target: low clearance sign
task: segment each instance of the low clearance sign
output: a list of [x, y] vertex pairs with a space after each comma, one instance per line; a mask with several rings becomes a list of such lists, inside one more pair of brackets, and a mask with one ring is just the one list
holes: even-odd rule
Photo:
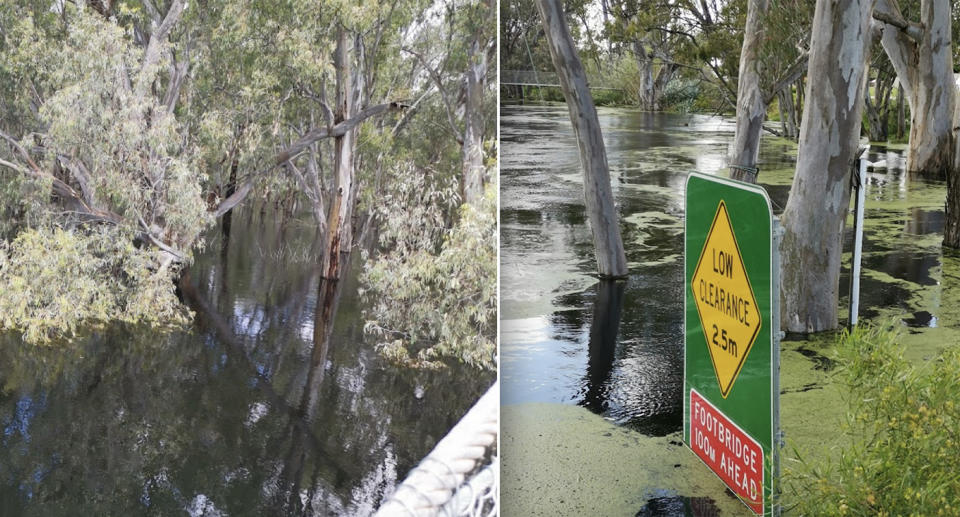
[[778, 417], [776, 413], [777, 389], [772, 313], [774, 307], [773, 266], [773, 215], [766, 192], [760, 187], [716, 177], [693, 173], [688, 177], [686, 187], [685, 250], [684, 256], [685, 278], [684, 443], [754, 512], [761, 515], [772, 511], [772, 455]]

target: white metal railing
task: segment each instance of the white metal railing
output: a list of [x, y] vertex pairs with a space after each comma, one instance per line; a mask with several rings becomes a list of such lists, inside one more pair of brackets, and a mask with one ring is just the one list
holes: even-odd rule
[[495, 382], [488, 390], [407, 477], [384, 502], [376, 513], [374, 517], [424, 517], [441, 515], [450, 516], [488, 516], [497, 515], [499, 511], [499, 459], [495, 454], [491, 455], [497, 441], [499, 422], [499, 382]]

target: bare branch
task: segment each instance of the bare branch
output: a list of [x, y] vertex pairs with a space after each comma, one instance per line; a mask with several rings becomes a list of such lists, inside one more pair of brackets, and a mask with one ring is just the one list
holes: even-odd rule
[[409, 53], [416, 57], [428, 73], [428, 74], [437, 87], [444, 103], [449, 125], [458, 144], [462, 146], [463, 140], [463, 136], [453, 120], [453, 111], [448, 94], [443, 85], [439, 72], [432, 68], [423, 56], [419, 53], [407, 47], [403, 47], [402, 51]]
[[185, 8], [185, 0], [173, 0], [173, 1], [166, 16], [156, 29], [152, 33], [146, 49], [135, 89], [135, 94], [138, 99], [143, 99], [147, 91], [152, 80], [148, 80], [153, 76], [148, 72], [156, 65], [160, 58], [162, 46], [164, 42], [175, 25], [179, 20]]
[[94, 205], [95, 193], [89, 172], [81, 160], [75, 159], [65, 155], [58, 155], [58, 158], [71, 173], [80, 186], [83, 197], [86, 203], [92, 206]]
[[191, 40], [187, 39], [182, 59], [178, 62], [172, 54], [171, 74], [166, 95], [163, 101], [168, 113], [173, 113], [179, 98], [179, 94], [189, 69], [190, 62]]
[[330, 128], [324, 127], [313, 128], [286, 149], [277, 154], [271, 161], [270, 165], [248, 177], [246, 181], [231, 195], [224, 199], [213, 212], [215, 217], [220, 217], [243, 201], [251, 190], [255, 178], [269, 172], [297, 156], [318, 140], [342, 136], [368, 118], [393, 110], [404, 109], [409, 106], [396, 102], [391, 102], [370, 107]]
[[788, 67], [786, 71], [772, 86], [764, 95], [764, 104], [769, 106], [776, 96], [778, 92], [788, 87], [803, 75], [806, 71], [809, 58], [809, 52], [804, 52]]
[[913, 41], [918, 42], [922, 39], [924, 30], [923, 25], [905, 20], [895, 0], [878, 0], [874, 7], [873, 18], [886, 24], [895, 27], [910, 37]]

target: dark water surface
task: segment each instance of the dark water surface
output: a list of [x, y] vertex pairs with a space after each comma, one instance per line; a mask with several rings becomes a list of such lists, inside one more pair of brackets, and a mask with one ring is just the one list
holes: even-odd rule
[[24, 346], [16, 335], [0, 335], [0, 515], [365, 515], [375, 510], [382, 498], [426, 454], [493, 381], [471, 369], [419, 372], [394, 367], [382, 361], [363, 334], [362, 303], [357, 294], [358, 259], [341, 285], [321, 283], [311, 249], [314, 238], [313, 225], [247, 209], [234, 220], [226, 247], [222, 233], [216, 230], [181, 286], [184, 299], [198, 315], [192, 328], [165, 334], [115, 324], [71, 345]]
[[[592, 243], [584, 212], [577, 150], [565, 106], [507, 106], [501, 106], [502, 165], [501, 170], [501, 354], [504, 403], [558, 402], [582, 405], [614, 422], [653, 436], [664, 436], [682, 429], [683, 189], [689, 171], [726, 175], [726, 153], [735, 128], [731, 119], [701, 115], [652, 114], [619, 109], [599, 110], [631, 276], [624, 282], [599, 284], [593, 277]], [[918, 289], [941, 282], [944, 183], [906, 179], [900, 151], [873, 148], [868, 159], [886, 163], [868, 171], [861, 317], [877, 316], [881, 311], [903, 312], [906, 325], [935, 326], [940, 312], [952, 310], [937, 296], [922, 299], [922, 312], [916, 312]], [[760, 159], [760, 183], [768, 190], [777, 214], [784, 208], [792, 179], [797, 146], [789, 141], [763, 136]], [[841, 304], [845, 304], [849, 283], [845, 268], [841, 281]], [[845, 250], [852, 249], [848, 222]]]

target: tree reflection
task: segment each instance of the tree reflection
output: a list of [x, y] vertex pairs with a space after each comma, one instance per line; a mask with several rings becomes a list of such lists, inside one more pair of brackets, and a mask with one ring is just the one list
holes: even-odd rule
[[608, 408], [608, 384], [616, 356], [617, 341], [624, 298], [626, 282], [609, 280], [599, 282], [590, 331], [587, 371], [585, 381], [586, 391], [580, 405], [600, 414]]
[[233, 514], [366, 514], [429, 451], [488, 385], [491, 379], [471, 369], [430, 372], [403, 370], [384, 363], [369, 343], [364, 342], [356, 282], [351, 274], [336, 282], [322, 281], [311, 257], [315, 234], [312, 228], [273, 224], [268, 215], [236, 213], [226, 251], [215, 247], [200, 256], [180, 285], [180, 294], [196, 314], [196, 328], [165, 334], [117, 325], [57, 347], [24, 347], [14, 334], [0, 337], [0, 515], [61, 515], [69, 507], [70, 513], [88, 515], [173, 514], [195, 509]]

